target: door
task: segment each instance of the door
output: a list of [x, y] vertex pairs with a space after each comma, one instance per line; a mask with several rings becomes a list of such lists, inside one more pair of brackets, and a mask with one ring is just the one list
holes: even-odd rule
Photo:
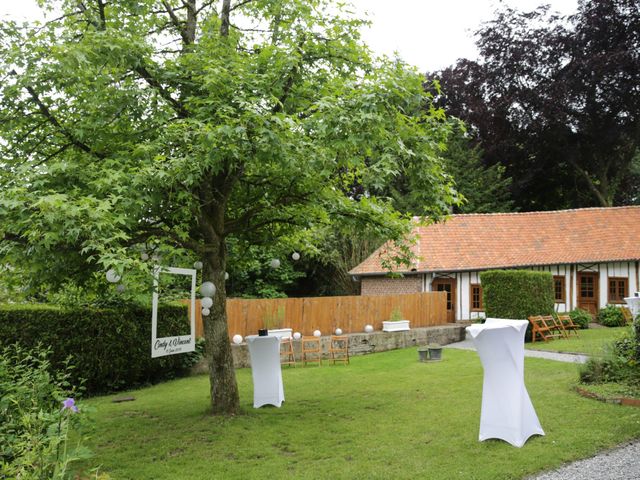
[[590, 272], [578, 272], [577, 277], [577, 304], [578, 308], [588, 311], [593, 316], [597, 315], [598, 307], [598, 286], [599, 274]]
[[456, 321], [455, 309], [456, 297], [456, 279], [439, 278], [432, 281], [432, 290], [437, 292], [443, 291], [447, 292], [447, 322], [452, 323]]

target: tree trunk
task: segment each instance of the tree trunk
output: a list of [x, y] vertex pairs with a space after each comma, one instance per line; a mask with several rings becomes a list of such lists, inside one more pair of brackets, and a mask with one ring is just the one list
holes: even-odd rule
[[208, 228], [209, 239], [203, 263], [203, 281], [212, 281], [216, 288], [210, 315], [203, 318], [206, 343], [205, 350], [209, 368], [212, 414], [217, 415], [236, 415], [239, 411], [239, 396], [228, 331], [226, 308], [225, 274], [226, 262], [226, 250], [223, 237], [214, 234], [212, 239], [210, 234], [217, 229]]

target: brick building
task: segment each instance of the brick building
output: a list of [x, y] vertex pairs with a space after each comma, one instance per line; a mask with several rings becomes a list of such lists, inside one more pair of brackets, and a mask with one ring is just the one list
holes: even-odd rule
[[629, 293], [640, 290], [640, 205], [628, 207], [592, 208], [545, 212], [453, 215], [446, 222], [414, 228], [419, 240], [413, 248], [417, 259], [410, 268], [392, 272], [402, 274], [401, 278], [391, 278], [382, 266], [382, 254], [389, 246], [383, 246], [349, 272], [361, 280], [361, 295], [444, 291], [448, 293], [448, 311], [451, 321], [483, 317], [482, 290], [479, 273], [488, 269], [523, 268], [553, 272], [557, 311], [568, 311], [577, 307], [593, 312], [609, 304], [621, 304]]

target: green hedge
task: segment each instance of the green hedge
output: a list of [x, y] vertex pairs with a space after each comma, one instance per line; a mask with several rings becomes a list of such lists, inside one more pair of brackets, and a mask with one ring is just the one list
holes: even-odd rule
[[[78, 384], [81, 378], [85, 380], [86, 393], [93, 394], [114, 391], [171, 378], [183, 373], [197, 360], [197, 354], [181, 354], [151, 359], [151, 307], [129, 305], [115, 309], [94, 309], [84, 308], [71, 310], [49, 305], [0, 305], [0, 346], [17, 343], [26, 348], [34, 348], [39, 344], [52, 349], [51, 362], [54, 368], [62, 366], [64, 360], [70, 355], [73, 367], [72, 381]], [[158, 317], [162, 319], [159, 336], [189, 334], [186, 306], [171, 306], [160, 307]]]
[[[554, 309], [553, 275], [549, 272], [544, 272], [525, 270], [491, 270], [480, 273], [485, 311], [486, 317], [496, 318], [519, 319], [527, 320], [530, 315], [551, 315]], [[530, 338], [531, 326], [529, 325], [526, 336], [528, 341]]]
[[604, 326], [609, 327], [617, 327], [626, 325], [626, 321], [621, 309], [618, 307], [610, 305], [599, 310], [597, 317], [597, 322]]

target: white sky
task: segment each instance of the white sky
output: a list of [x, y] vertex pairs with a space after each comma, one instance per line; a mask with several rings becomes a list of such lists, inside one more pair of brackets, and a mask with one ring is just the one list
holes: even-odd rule
[[[551, 4], [552, 10], [565, 14], [575, 13], [577, 6], [577, 0], [370, 0], [350, 0], [358, 13], [368, 12], [368, 17], [373, 23], [371, 27], [363, 32], [364, 41], [378, 54], [385, 54], [391, 56], [397, 51], [402, 59], [424, 71], [438, 70], [453, 64], [459, 58], [476, 58], [477, 54], [472, 35], [481, 23], [491, 19], [495, 10], [502, 4], [524, 10], [530, 10], [543, 3]], [[9, 17], [17, 19], [27, 19], [42, 18], [34, 0], [0, 0], [0, 19]]]

